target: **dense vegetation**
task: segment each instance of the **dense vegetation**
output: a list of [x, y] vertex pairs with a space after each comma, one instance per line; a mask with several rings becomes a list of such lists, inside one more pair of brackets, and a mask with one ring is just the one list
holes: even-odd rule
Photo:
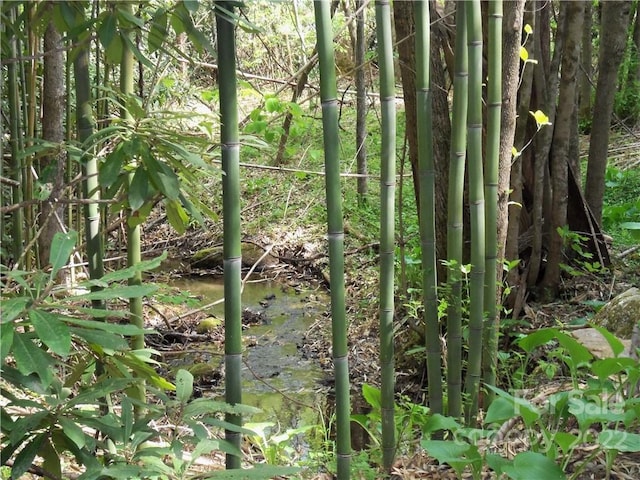
[[[17, 479], [27, 474], [51, 478], [311, 478], [323, 476], [378, 478], [391, 474], [417, 476], [415, 458], [429, 479], [435, 462], [478, 479], [488, 469], [503, 478], [573, 478], [606, 475], [640, 450], [639, 366], [633, 340], [630, 349], [604, 328], [595, 326], [611, 349], [610, 357], [598, 358], [564, 328], [584, 323], [624, 285], [638, 283], [640, 210], [636, 130], [640, 84], [640, 11], [639, 2], [387, 2], [347, 1], [303, 3], [212, 1], [80, 1], [2, 2], [2, 213], [1, 446], [2, 475]], [[280, 434], [250, 431], [244, 423], [256, 410], [242, 403], [242, 255], [248, 240], [294, 266], [307, 265], [331, 292], [330, 323], [320, 343], [332, 352], [327, 374], [334, 380], [330, 418]], [[163, 301], [181, 302], [189, 297], [152, 281], [169, 255], [188, 261], [194, 249], [223, 242], [225, 399], [195, 395], [193, 373], [185, 369], [170, 374], [145, 339], [158, 333], [147, 320]], [[350, 436], [355, 424], [365, 430], [368, 443], [354, 453]], [[311, 451], [297, 457], [291, 444], [304, 433]], [[365, 359], [354, 348], [362, 338], [375, 347]], [[575, 303], [572, 291], [588, 291]]]

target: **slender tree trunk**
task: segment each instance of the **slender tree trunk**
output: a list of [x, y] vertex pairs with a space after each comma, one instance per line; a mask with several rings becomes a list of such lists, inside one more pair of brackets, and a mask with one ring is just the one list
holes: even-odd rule
[[[218, 77], [220, 93], [221, 134], [223, 182], [223, 224], [224, 236], [223, 255], [224, 259], [225, 325], [225, 401], [233, 405], [242, 403], [242, 336], [241, 301], [241, 228], [240, 199], [240, 169], [239, 165], [240, 151], [238, 119], [235, 22], [224, 10], [216, 8], [216, 27], [219, 44], [219, 64]], [[240, 449], [242, 436], [238, 431], [226, 430], [225, 435], [226, 440]], [[241, 458], [232, 454], [226, 454], [226, 469], [241, 469]], [[226, 421], [238, 427], [242, 425], [242, 416], [238, 414], [226, 414]], [[234, 3], [221, 1], [220, 6], [233, 15]]]
[[365, 26], [365, 0], [356, 0], [356, 26], [355, 59], [356, 71], [355, 75], [356, 91], [357, 95], [356, 104], [356, 149], [357, 173], [364, 176], [358, 177], [357, 184], [358, 199], [360, 204], [364, 203], [367, 192], [367, 179], [365, 175], [367, 174], [367, 150], [366, 146], [367, 130], [366, 126], [367, 106], [365, 68], [364, 69], [366, 49]]
[[578, 117], [580, 121], [586, 120], [591, 118], [591, 94], [592, 90], [591, 79], [593, 69], [592, 66], [592, 46], [593, 8], [591, 2], [586, 2], [585, 9], [585, 18], [583, 26], [582, 37], [581, 67], [579, 74], [579, 108]]
[[[55, 27], [54, 23], [50, 21], [44, 34], [44, 71], [42, 116], [43, 120], [42, 135], [44, 140], [56, 144], [62, 144], [65, 138], [64, 129], [65, 107], [65, 62], [61, 35]], [[64, 148], [59, 148], [53, 154], [42, 159], [40, 167], [41, 181], [51, 184], [51, 189], [48, 201], [42, 202], [40, 217], [40, 226], [42, 230], [38, 239], [40, 264], [42, 268], [49, 263], [50, 248], [53, 238], [56, 233], [64, 230], [64, 206], [57, 201], [61, 194], [64, 186], [66, 154]], [[53, 4], [49, 2], [48, 7], [49, 12], [53, 9]]]
[[395, 434], [396, 427], [394, 414], [395, 404], [394, 337], [394, 300], [395, 224], [396, 124], [395, 83], [391, 16], [389, 0], [376, 0], [376, 26], [380, 75], [380, 92], [382, 131], [381, 158], [381, 172], [380, 263], [380, 343], [381, 389], [382, 442], [383, 466], [386, 472], [390, 472], [394, 462], [396, 445]]
[[580, 51], [580, 43], [584, 13], [584, 2], [565, 2], [560, 7], [566, 9], [565, 23], [565, 44], [562, 56], [562, 63], [558, 107], [555, 124], [550, 160], [553, 210], [551, 216], [551, 228], [546, 270], [541, 285], [544, 297], [548, 299], [555, 298], [559, 289], [561, 273], [560, 264], [562, 263], [564, 250], [563, 239], [557, 230], [566, 226], [567, 222], [568, 188], [568, 162], [571, 134], [571, 125], [575, 103], [575, 96], [577, 85], [576, 75], [579, 67]]
[[597, 222], [601, 225], [602, 219], [602, 208], [605, 184], [605, 173], [607, 163], [610, 127], [619, 69], [625, 51], [631, 2], [610, 0], [602, 3], [602, 12], [599, 59], [598, 64], [598, 77], [593, 115], [594, 121], [592, 127], [585, 190], [585, 196]]

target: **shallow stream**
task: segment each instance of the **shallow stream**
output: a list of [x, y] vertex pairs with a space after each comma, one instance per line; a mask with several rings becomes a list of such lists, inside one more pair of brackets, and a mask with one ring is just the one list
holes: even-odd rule
[[[304, 358], [302, 351], [304, 335], [311, 325], [323, 318], [330, 297], [324, 292], [290, 287], [273, 280], [256, 279], [246, 282], [242, 297], [242, 308], [258, 314], [263, 321], [249, 326], [243, 332], [244, 353], [243, 380], [243, 403], [260, 408], [263, 412], [245, 420], [250, 423], [259, 422], [274, 422], [280, 431], [316, 424], [320, 421], [317, 413], [326, 400], [326, 391], [319, 383], [324, 374], [316, 361]], [[208, 304], [223, 298], [223, 284], [221, 278], [212, 277], [181, 278], [171, 282], [172, 286], [202, 297], [202, 304]], [[220, 351], [211, 351], [207, 363], [211, 362], [212, 369], [219, 369], [223, 359]], [[174, 367], [182, 366], [189, 368], [191, 363], [198, 361], [186, 353], [179, 361], [172, 362]], [[220, 303], [208, 311], [219, 319], [224, 318], [224, 305]], [[223, 381], [219, 387], [212, 387], [212, 391], [203, 394], [223, 395]]]

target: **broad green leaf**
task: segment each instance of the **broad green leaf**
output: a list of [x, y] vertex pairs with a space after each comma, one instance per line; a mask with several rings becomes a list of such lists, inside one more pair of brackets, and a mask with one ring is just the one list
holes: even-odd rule
[[60, 269], [68, 263], [70, 256], [74, 249], [77, 242], [77, 232], [73, 230], [65, 233], [61, 232], [57, 232], [52, 239], [49, 262], [52, 264], [51, 278], [54, 278]]
[[186, 8], [189, 12], [194, 13], [198, 10], [199, 4], [199, 0], [184, 0], [184, 4]]
[[442, 430], [446, 430], [454, 432], [460, 429], [461, 425], [452, 417], [444, 416], [440, 414], [434, 414], [429, 417], [427, 421], [422, 428], [425, 433], [431, 433]]
[[515, 404], [513, 401], [503, 397], [496, 397], [491, 403], [485, 417], [485, 424], [500, 423], [519, 415], [516, 412]]
[[271, 478], [291, 476], [298, 473], [302, 470], [297, 467], [286, 467], [270, 465], [256, 465], [252, 468], [246, 469], [210, 471], [199, 477], [203, 479], [213, 479], [236, 480], [259, 479], [266, 479]]
[[624, 350], [624, 344], [616, 336], [611, 333], [605, 328], [598, 325], [592, 324], [591, 326], [597, 330], [606, 340], [611, 348], [613, 353], [615, 357], [619, 356]]
[[5, 358], [11, 350], [12, 342], [13, 344], [14, 329], [13, 325], [9, 324], [4, 324], [0, 326], [0, 362], [3, 362]]
[[640, 240], [640, 222], [624, 222], [620, 224], [620, 227], [629, 230], [632, 237], [637, 240]]
[[31, 300], [26, 297], [17, 297], [8, 299], [2, 298], [1, 301], [1, 307], [0, 324], [3, 324], [11, 322], [20, 316], [24, 312]]
[[120, 144], [109, 154], [101, 165], [99, 170], [98, 179], [100, 186], [104, 188], [110, 187], [116, 183], [121, 173], [123, 164], [124, 164], [126, 156], [121, 144]]
[[598, 442], [604, 449], [611, 450], [615, 450], [621, 452], [640, 452], [640, 434], [617, 430], [605, 429], [598, 436]]
[[34, 310], [29, 310], [29, 317], [37, 335], [53, 352], [63, 357], [68, 357], [71, 347], [71, 335], [69, 329], [65, 323], [60, 320], [61, 316], [42, 310]]
[[448, 464], [459, 472], [469, 465], [475, 470], [481, 468], [482, 464], [482, 459], [476, 447], [460, 441], [426, 440], [422, 440], [421, 445], [427, 452], [431, 456], [438, 460], [438, 462]]
[[625, 420], [624, 413], [617, 407], [615, 411], [608, 408], [607, 404], [603, 402], [595, 402], [589, 401], [583, 398], [570, 398], [568, 410], [576, 419], [580, 425], [581, 429], [585, 429], [595, 423], [621, 422]]
[[594, 361], [591, 367], [592, 372], [598, 376], [602, 380], [631, 368], [637, 368], [638, 364], [637, 360], [626, 357], [617, 357], [613, 358], [607, 358]]
[[71, 329], [72, 334], [91, 344], [100, 345], [101, 349], [115, 351], [126, 350], [129, 344], [126, 339], [120, 336], [101, 330], [78, 328], [72, 328]]
[[10, 443], [15, 444], [25, 437], [29, 433], [41, 428], [48, 423], [47, 419], [49, 412], [45, 410], [41, 410], [30, 413], [29, 415], [20, 418], [14, 422], [12, 429], [9, 435], [9, 439]]
[[568, 454], [573, 447], [577, 446], [580, 442], [580, 438], [576, 435], [566, 432], [559, 431], [554, 434], [553, 438], [555, 443], [559, 446], [563, 453]]
[[62, 428], [65, 437], [75, 444], [79, 448], [83, 448], [86, 444], [86, 438], [84, 433], [82, 429], [78, 424], [71, 420], [64, 417], [59, 417], [58, 420], [59, 423]]
[[188, 217], [185, 211], [178, 201], [168, 200], [165, 203], [165, 209], [169, 223], [175, 229], [178, 234], [182, 234], [186, 231], [186, 227], [188, 224]]
[[261, 412], [261, 410], [251, 406], [238, 404], [234, 405], [219, 401], [212, 400], [207, 398], [199, 398], [192, 401], [184, 408], [184, 417], [195, 417], [203, 415], [212, 415], [216, 413], [223, 413], [238, 414], [242, 415], [246, 414], [250, 415]]
[[108, 283], [131, 279], [135, 273], [155, 270], [155, 269], [160, 267], [162, 262], [167, 259], [167, 251], [165, 251], [160, 255], [152, 259], [144, 260], [133, 266], [118, 270], [115, 270], [104, 275], [101, 280]]
[[17, 455], [13, 463], [11, 470], [11, 478], [18, 479], [32, 467], [33, 461], [46, 437], [46, 433], [40, 433], [31, 439], [31, 440]]
[[499, 479], [503, 471], [505, 466], [512, 464], [512, 461], [497, 454], [488, 453], [485, 458], [488, 466], [493, 470]]
[[528, 401], [522, 398], [516, 397], [498, 388], [491, 385], [485, 385], [490, 389], [497, 393], [499, 397], [511, 402], [513, 406], [514, 413], [521, 416], [527, 426], [532, 425], [541, 415], [540, 411], [532, 404]]
[[180, 192], [179, 180], [175, 173], [169, 167], [155, 159], [153, 155], [149, 154], [144, 154], [142, 158], [144, 164], [148, 175], [155, 188], [159, 191], [166, 197], [172, 200], [176, 200]]
[[44, 442], [41, 446], [37, 455], [43, 459], [42, 464], [42, 469], [56, 478], [62, 478], [62, 462], [59, 454], [54, 447], [50, 439], [46, 438]]
[[77, 295], [70, 298], [77, 300], [83, 299], [88, 300], [107, 300], [119, 298], [135, 298], [148, 296], [154, 293], [158, 288], [154, 285], [132, 285], [130, 286], [118, 286], [98, 291]]
[[99, 321], [81, 319], [69, 317], [65, 321], [71, 324], [86, 328], [93, 329], [129, 336], [134, 335], [138, 335], [146, 333], [154, 333], [154, 331], [149, 329], [143, 329], [137, 326], [129, 324], [117, 324]]
[[153, 193], [153, 191], [148, 187], [151, 187], [147, 174], [144, 168], [140, 167], [136, 169], [136, 170], [130, 183], [128, 191], [128, 200], [131, 210], [135, 211], [141, 208], [144, 203], [149, 200]]
[[162, 47], [163, 44], [168, 35], [167, 25], [168, 21], [168, 17], [165, 8], [159, 8], [153, 16], [152, 24], [148, 36], [148, 48], [150, 53], [153, 53]]
[[110, 43], [105, 49], [105, 53], [107, 61], [112, 64], [117, 64], [121, 63], [122, 58], [124, 50], [124, 44], [121, 36], [119, 34], [113, 38], [113, 39]]
[[565, 480], [566, 478], [561, 468], [551, 459], [545, 455], [537, 452], [522, 452], [515, 457], [512, 464], [503, 466], [503, 472], [507, 474], [512, 480]]
[[378, 411], [381, 407], [381, 390], [368, 384], [364, 383], [362, 386], [362, 390], [363, 396], [369, 405]]
[[114, 12], [107, 10], [104, 14], [102, 20], [98, 23], [97, 28], [98, 37], [102, 45], [105, 49], [109, 47], [118, 33], [117, 26], [117, 16]]
[[182, 403], [187, 403], [191, 396], [193, 392], [193, 382], [194, 378], [192, 374], [188, 371], [181, 368], [176, 375], [175, 385], [176, 387], [176, 398]]
[[47, 354], [30, 340], [26, 334], [18, 334], [14, 335], [13, 348], [13, 354], [18, 370], [24, 375], [28, 375], [32, 373], [38, 374], [45, 386], [50, 385], [52, 378], [51, 366], [54, 362], [53, 358]]

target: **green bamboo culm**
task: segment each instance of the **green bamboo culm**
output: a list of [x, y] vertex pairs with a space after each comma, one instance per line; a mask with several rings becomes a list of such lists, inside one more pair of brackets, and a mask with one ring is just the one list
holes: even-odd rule
[[[127, 46], [129, 42], [123, 42], [124, 46], [120, 66], [120, 89], [122, 105], [126, 105], [134, 92], [134, 56], [132, 50]], [[133, 267], [141, 262], [141, 227], [129, 207], [126, 212], [127, 220], [127, 267]], [[129, 300], [130, 323], [142, 329], [144, 325], [142, 297], [134, 297]], [[135, 413], [138, 418], [144, 413], [140, 405], [145, 403], [146, 394], [144, 386], [140, 381], [129, 393], [130, 397], [138, 402], [134, 408]], [[131, 337], [131, 349], [136, 350], [142, 350], [145, 346], [144, 334], [138, 334]], [[129, 278], [128, 285], [133, 286], [138, 286], [142, 284], [142, 272], [138, 271]], [[135, 174], [136, 158], [130, 158], [131, 171], [127, 175], [127, 189], [131, 188], [131, 183]], [[133, 123], [133, 118], [129, 111], [123, 106], [120, 113], [121, 120], [126, 123]], [[133, 17], [133, 4], [128, 1], [124, 1], [120, 8], [129, 15]], [[122, 34], [131, 38], [133, 32], [123, 31]]]
[[335, 373], [337, 471], [337, 478], [341, 480], [348, 479], [350, 475], [351, 445], [350, 434], [350, 394], [344, 276], [344, 238], [341, 193], [339, 147], [339, 124], [333, 38], [330, 8], [331, 1], [315, 0], [314, 6], [320, 74], [320, 91], [322, 108], [323, 136], [325, 160], [325, 172], [329, 251], [333, 357]]
[[487, 106], [487, 132], [485, 170], [485, 185], [486, 213], [485, 224], [486, 246], [485, 261], [486, 281], [484, 295], [484, 308], [486, 312], [486, 324], [484, 329], [483, 378], [484, 382], [489, 385], [495, 385], [496, 377], [498, 342], [499, 318], [497, 291], [497, 283], [499, 279], [498, 260], [497, 256], [498, 188], [501, 118], [502, 106], [502, 27], [503, 9], [502, 0], [490, 0], [488, 7], [488, 73]]
[[394, 61], [390, 6], [389, 0], [379, 0], [375, 2], [380, 92], [382, 137], [381, 142], [381, 185], [380, 250], [380, 302], [379, 306], [380, 326], [381, 401], [383, 468], [389, 472], [393, 465], [395, 454], [395, 437], [394, 400], [395, 382], [394, 359], [394, 331], [393, 326], [394, 304], [395, 198], [395, 177], [396, 121]]
[[[83, 179], [82, 186], [84, 199], [95, 201], [97, 203], [87, 203], [84, 207], [85, 234], [89, 276], [92, 280], [104, 277], [103, 252], [100, 207], [100, 190], [98, 182], [98, 165], [97, 158], [89, 152], [83, 155], [81, 162]], [[91, 100], [91, 85], [89, 67], [89, 44], [90, 38], [85, 33], [81, 36], [73, 39], [73, 43], [78, 45], [75, 49], [74, 72], [76, 103], [76, 121], [79, 141], [84, 152], [87, 148], [86, 142], [94, 133], [94, 121]], [[76, 24], [84, 22], [83, 6], [79, 3], [73, 3], [79, 18]], [[105, 302], [101, 300], [92, 300], [92, 308], [106, 308]], [[101, 287], [96, 286], [91, 289], [96, 290]]]
[[[238, 126], [238, 107], [237, 92], [235, 23], [232, 17], [234, 6], [229, 2], [218, 2], [215, 9], [219, 51], [218, 49], [221, 132], [223, 183], [223, 221], [224, 241], [223, 245], [225, 340], [225, 401], [233, 405], [242, 403], [242, 388], [241, 381], [242, 359], [241, 288], [241, 226], [240, 203], [240, 148]], [[241, 433], [228, 430], [224, 433], [226, 440], [239, 449], [241, 442]], [[241, 469], [241, 458], [232, 454], [226, 454], [226, 469]], [[242, 416], [238, 414], [227, 414], [225, 420], [236, 426], [242, 426]]]
[[435, 169], [433, 153], [432, 110], [432, 94], [430, 86], [430, 13], [428, 1], [415, 1], [416, 45], [416, 90], [418, 145], [418, 159], [420, 186], [419, 208], [420, 212], [420, 233], [422, 253], [422, 279], [425, 316], [426, 360], [427, 365], [429, 406], [433, 413], [442, 413], [443, 403], [440, 334], [438, 315], [435, 215]]
[[[12, 203], [21, 204], [23, 200], [23, 161], [20, 154], [23, 141], [23, 131], [20, 124], [21, 117], [20, 96], [18, 89], [19, 83], [18, 61], [8, 62], [8, 96], [11, 149], [11, 177], [16, 183], [12, 188]], [[24, 224], [24, 215], [22, 207], [14, 212], [12, 220], [11, 230], [13, 246], [13, 254], [15, 259], [23, 258], [24, 240], [23, 236]], [[20, 4], [14, 3], [8, 12], [10, 23], [2, 26], [4, 35], [9, 34], [9, 54], [11, 59], [18, 60], [18, 37], [16, 31], [6, 32], [9, 25], [16, 25], [16, 11]]]
[[483, 48], [481, 11], [480, 0], [470, 0], [465, 2], [465, 12], [468, 35], [469, 77], [469, 99], [467, 123], [469, 183], [471, 260], [471, 269], [469, 284], [470, 297], [469, 318], [469, 342], [468, 365], [466, 376], [465, 391], [467, 398], [465, 409], [465, 417], [468, 425], [477, 414], [482, 360], [482, 346], [484, 314], [483, 304], [484, 296], [485, 270], [485, 226], [483, 174], [482, 137], [482, 85], [483, 79], [482, 68]]
[[468, 86], [468, 55], [465, 10], [465, 2], [458, 2], [456, 9], [455, 66], [452, 120], [452, 135], [449, 165], [447, 249], [448, 271], [447, 283], [450, 290], [450, 299], [447, 310], [447, 383], [448, 415], [455, 418], [460, 418], [462, 414], [462, 290], [461, 269], [463, 261], [463, 212], [467, 130]]

